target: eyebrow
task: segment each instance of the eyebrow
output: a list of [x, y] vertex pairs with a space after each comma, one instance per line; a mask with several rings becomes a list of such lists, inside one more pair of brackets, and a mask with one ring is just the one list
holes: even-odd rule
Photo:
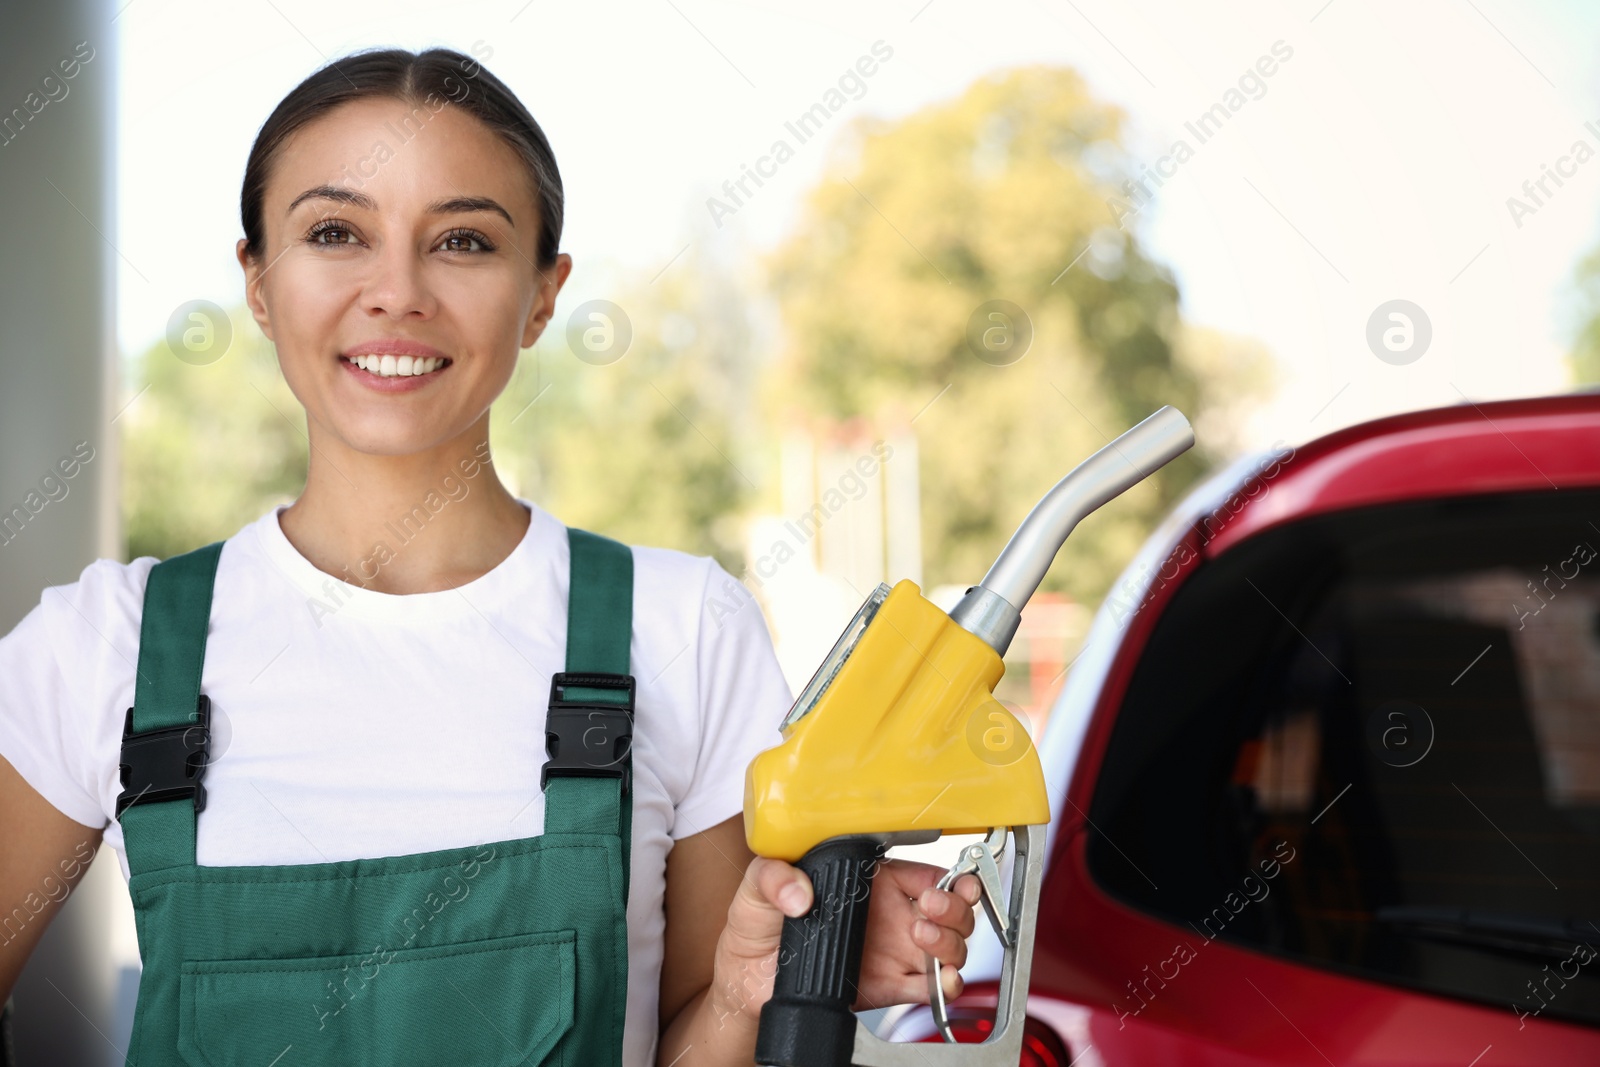
[[[286, 211], [286, 215], [304, 201], [315, 199], [332, 200], [375, 212], [378, 206], [373, 198], [363, 193], [336, 186], [324, 184], [308, 189], [292, 200]], [[491, 198], [459, 196], [434, 201], [425, 208], [426, 212], [432, 214], [453, 214], [486, 211], [496, 212], [504, 217], [514, 227], [515, 222], [505, 208]]]

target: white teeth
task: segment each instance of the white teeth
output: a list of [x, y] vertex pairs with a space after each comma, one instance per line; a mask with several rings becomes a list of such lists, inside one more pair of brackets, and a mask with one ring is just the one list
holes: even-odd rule
[[430, 373], [444, 364], [444, 359], [436, 357], [415, 357], [408, 355], [397, 356], [390, 354], [374, 354], [350, 358], [352, 362], [362, 369], [374, 374], [387, 377], [398, 376], [412, 376]]

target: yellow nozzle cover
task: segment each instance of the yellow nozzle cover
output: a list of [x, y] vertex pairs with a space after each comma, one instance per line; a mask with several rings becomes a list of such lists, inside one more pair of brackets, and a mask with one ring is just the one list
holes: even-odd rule
[[896, 584], [815, 706], [785, 730], [783, 743], [756, 756], [746, 769], [744, 819], [747, 844], [755, 854], [793, 862], [818, 843], [841, 834], [928, 830], [950, 833], [982, 832], [993, 826], [1047, 824], [1049, 805], [1037, 751], [1022, 724], [992, 694], [1005, 669], [999, 654], [922, 596], [917, 584], [904, 579]]

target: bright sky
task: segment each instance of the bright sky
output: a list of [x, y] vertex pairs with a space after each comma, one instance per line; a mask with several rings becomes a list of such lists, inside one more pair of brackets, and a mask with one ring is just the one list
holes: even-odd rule
[[[1593, 63], [1600, 5], [1500, 0], [1321, 0], [1200, 5], [1171, 0], [1077, 0], [1063, 4], [927, 0], [740, 3], [727, 0], [365, 2], [132, 0], [115, 22], [122, 36], [119, 200], [120, 342], [131, 353], [158, 339], [173, 308], [196, 297], [228, 305], [240, 299], [238, 189], [252, 136], [282, 94], [327, 58], [372, 45], [476, 47], [488, 66], [520, 95], [551, 138], [569, 197], [564, 246], [579, 264], [562, 303], [604, 293], [606, 265], [657, 271], [675, 260], [710, 194], [759, 155], [878, 40], [894, 51], [827, 131], [859, 113], [899, 116], [956, 95], [984, 74], [1026, 63], [1069, 64], [1130, 116], [1133, 157], [1153, 167], [1179, 137], [1193, 150], [1131, 224], [1179, 278], [1186, 318], [1260, 338], [1282, 363], [1282, 393], [1249, 434], [1258, 443], [1307, 437], [1392, 410], [1565, 389], [1563, 356], [1572, 332], [1566, 294], [1574, 263], [1596, 240], [1600, 153], [1600, 88]], [[813, 139], [723, 229], [735, 241], [757, 250], [782, 239], [828, 148]], [[1395, 298], [1418, 304], [1431, 322], [1431, 346], [1411, 363], [1379, 360], [1365, 341], [1373, 310]], [[1277, 46], [1275, 71], [1204, 144], [1186, 129]], [[1583, 140], [1590, 151], [1519, 225], [1505, 203]]]

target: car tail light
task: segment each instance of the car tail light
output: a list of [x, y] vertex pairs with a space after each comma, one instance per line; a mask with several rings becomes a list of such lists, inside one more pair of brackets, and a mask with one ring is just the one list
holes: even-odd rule
[[[1063, 1041], [1046, 1025], [1031, 1016], [1025, 1019], [1022, 1054], [1019, 1063], [1020, 1067], [1069, 1067], [1071, 1060]], [[950, 1012], [951, 1031], [959, 1043], [982, 1043], [994, 1029], [994, 1019], [975, 1011], [952, 1008]], [[923, 1039], [921, 1043], [940, 1043], [944, 1039], [936, 1033]]]

